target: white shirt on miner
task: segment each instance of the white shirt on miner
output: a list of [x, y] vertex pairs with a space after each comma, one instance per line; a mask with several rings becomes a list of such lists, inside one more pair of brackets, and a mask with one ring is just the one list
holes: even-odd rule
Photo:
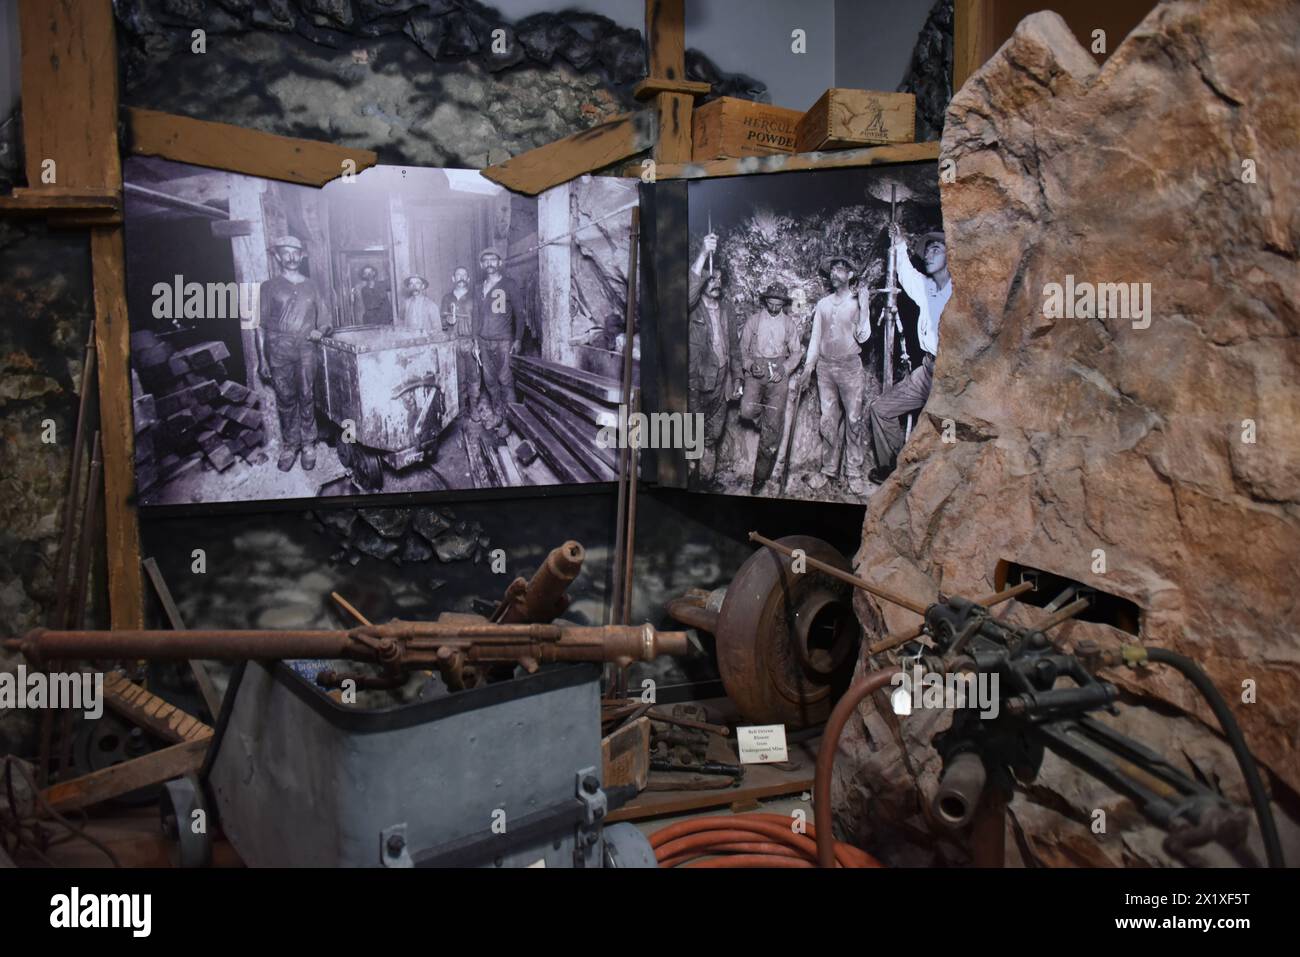
[[940, 318], [943, 310], [952, 295], [952, 285], [951, 278], [941, 289], [933, 279], [917, 270], [911, 261], [906, 244], [900, 240], [894, 244], [896, 271], [901, 287], [917, 305], [919, 310], [917, 332], [919, 344], [922, 350], [933, 356], [937, 354]]

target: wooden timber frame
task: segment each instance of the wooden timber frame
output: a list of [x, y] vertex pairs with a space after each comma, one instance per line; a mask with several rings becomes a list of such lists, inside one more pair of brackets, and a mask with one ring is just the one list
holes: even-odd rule
[[[44, 216], [54, 227], [89, 227], [102, 439], [110, 620], [113, 628], [144, 627], [144, 598], [138, 522], [134, 504], [134, 440], [122, 218], [122, 167], [118, 136], [118, 68], [111, 0], [19, 0], [23, 132], [28, 186], [0, 199], [0, 214]], [[286, 137], [134, 108], [128, 112], [131, 152], [238, 173], [319, 187], [345, 173], [359, 172], [377, 163], [375, 152]], [[194, 743], [170, 748], [178, 753]]]

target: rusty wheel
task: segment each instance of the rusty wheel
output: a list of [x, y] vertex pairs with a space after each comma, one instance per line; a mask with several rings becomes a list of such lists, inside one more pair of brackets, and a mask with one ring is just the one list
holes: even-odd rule
[[[794, 573], [791, 558], [763, 547], [747, 560], [726, 590], [715, 634], [719, 667], [725, 689], [744, 718], [755, 723], [781, 723], [796, 729], [825, 721], [837, 696], [848, 684], [854, 668], [860, 628], [852, 609], [850, 586], [812, 568]], [[849, 572], [850, 562], [827, 542], [808, 536], [791, 536], [778, 540], [784, 545]]]

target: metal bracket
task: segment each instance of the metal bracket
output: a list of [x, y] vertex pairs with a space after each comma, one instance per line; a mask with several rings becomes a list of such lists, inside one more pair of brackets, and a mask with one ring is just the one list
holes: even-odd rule
[[407, 840], [407, 823], [401, 823], [382, 830], [380, 836], [380, 861], [383, 866], [389, 868], [410, 868], [414, 866]]
[[574, 856], [574, 866], [580, 868], [599, 865], [602, 851], [600, 844], [602, 823], [608, 812], [608, 799], [600, 784], [598, 768], [592, 766], [576, 772], [576, 795], [582, 807], [582, 819], [577, 828]]

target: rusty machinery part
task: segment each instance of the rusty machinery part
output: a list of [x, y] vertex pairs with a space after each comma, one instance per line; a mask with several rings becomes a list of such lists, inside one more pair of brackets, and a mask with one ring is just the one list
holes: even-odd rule
[[35, 629], [22, 638], [4, 641], [6, 650], [20, 651], [35, 664], [56, 660], [100, 659], [237, 659], [270, 660], [305, 658], [330, 658], [365, 661], [380, 665], [385, 673], [382, 677], [327, 673], [338, 681], [352, 679], [371, 687], [388, 687], [401, 680], [408, 669], [439, 669], [448, 679], [448, 687], [466, 687], [461, 673], [467, 665], [518, 663], [531, 673], [541, 664], [566, 661], [614, 662], [624, 666], [634, 661], [650, 661], [660, 655], [686, 656], [690, 647], [685, 632], [659, 632], [651, 626], [579, 626], [552, 624], [499, 624], [460, 614], [450, 621], [422, 622], [395, 621], [348, 630], [258, 631], [152, 631], [148, 630], [66, 631]]
[[[851, 586], [809, 565], [804, 571], [794, 572], [790, 556], [764, 548], [754, 553], [742, 566], [719, 601], [714, 593], [691, 592], [669, 605], [669, 611], [676, 619], [705, 627], [713, 622], [719, 670], [727, 694], [745, 720], [757, 723], [782, 723], [793, 729], [822, 723], [830, 712], [834, 687], [846, 687], [851, 677], [861, 630], [851, 606]], [[810, 536], [790, 536], [779, 541], [790, 549], [799, 549], [808, 558], [842, 570], [850, 567], [846, 558], [826, 542]]]
[[531, 579], [517, 578], [508, 586], [504, 597], [492, 614], [491, 621], [500, 623], [549, 622], [561, 616], [571, 602], [566, 590], [581, 571], [586, 549], [579, 543], [571, 540], [551, 551]]
[[[735, 815], [697, 818], [670, 825], [654, 833], [649, 840], [660, 867], [742, 868], [747, 867], [789, 867], [804, 868], [817, 866], [817, 829], [806, 825], [806, 833], [797, 833], [792, 824], [793, 818], [772, 813], [750, 813]], [[831, 841], [830, 846], [835, 866], [850, 868], [880, 867], [879, 862], [864, 851], [843, 842]]]

